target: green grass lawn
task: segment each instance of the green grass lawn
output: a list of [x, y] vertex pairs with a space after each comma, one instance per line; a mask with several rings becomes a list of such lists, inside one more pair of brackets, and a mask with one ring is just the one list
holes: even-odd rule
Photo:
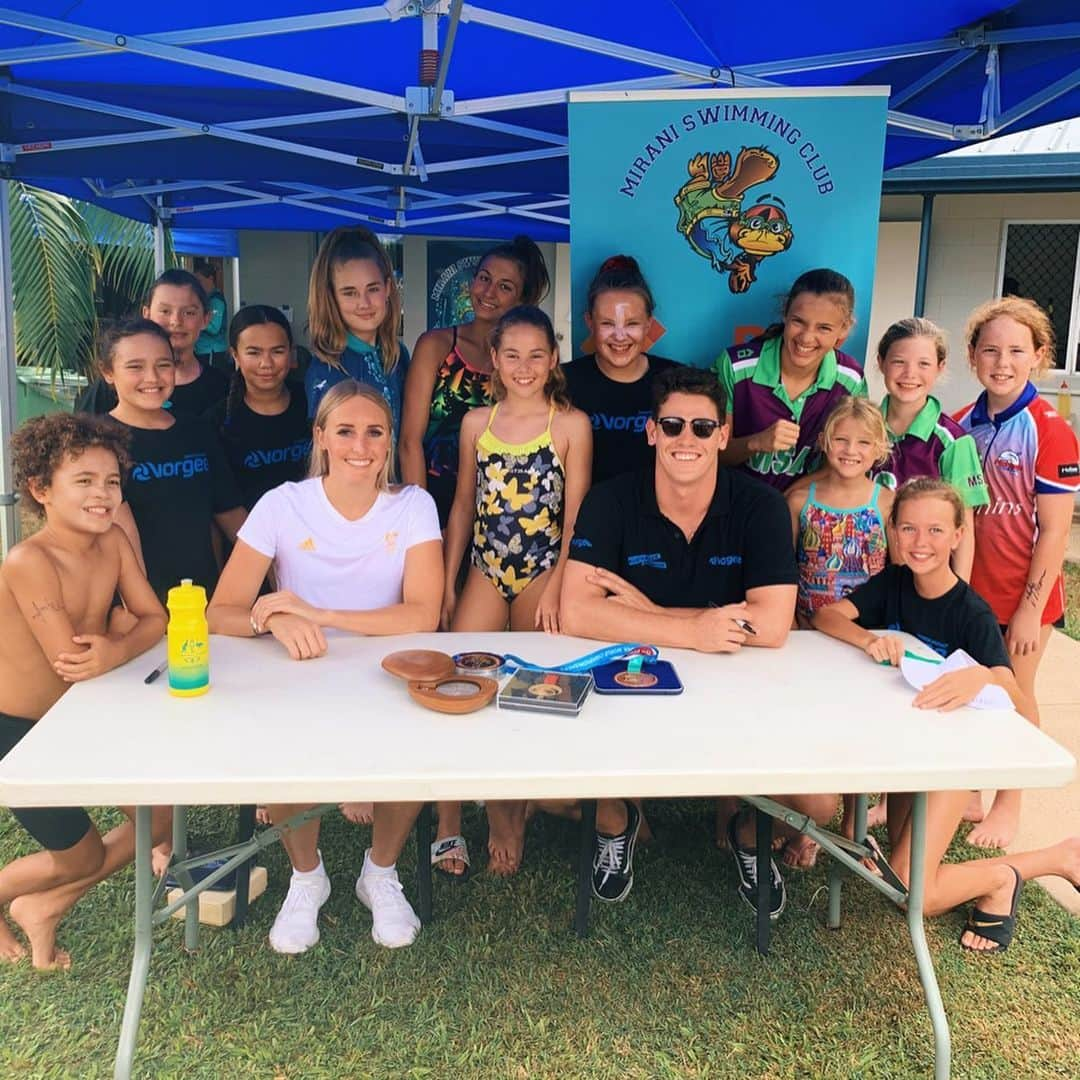
[[1065, 574], [1066, 606], [1065, 619], [1066, 617], [1065, 633], [1080, 641], [1080, 563], [1072, 563], [1066, 562], [1064, 570]]
[[[574, 827], [546, 818], [532, 822], [524, 870], [509, 882], [480, 874], [464, 887], [436, 883], [436, 918], [412, 948], [393, 953], [373, 945], [368, 915], [351, 894], [367, 833], [334, 815], [326, 819], [322, 844], [335, 892], [323, 912], [321, 944], [308, 956], [288, 958], [271, 953], [265, 937], [286, 883], [287, 865], [279, 847], [267, 853], [271, 884], [243, 931], [206, 931], [200, 952], [186, 955], [179, 923], [160, 932], [142, 1021], [137, 1076], [310, 1078], [335, 1077], [650, 1078], [913, 1078], [931, 1075], [931, 1033], [903, 921], [887, 901], [857, 881], [848, 886], [844, 927], [836, 933], [825, 929], [825, 869], [789, 874], [790, 899], [766, 961], [754, 953], [750, 912], [733, 893], [734, 870], [712, 844], [706, 803], [664, 802], [651, 807], [658, 839], [639, 853], [637, 883], [626, 903], [595, 910], [592, 937], [581, 943], [572, 936]], [[1074, 1078], [1080, 1058], [1080, 926], [1035, 887], [1023, 896], [1019, 935], [1008, 955], [990, 959], [963, 954], [956, 941], [963, 918], [958, 912], [931, 923], [929, 937], [953, 1031], [955, 1078]], [[0, 967], [0, 1077], [104, 1077], [110, 1075], [130, 963], [133, 884], [130, 870], [92, 892], [62, 926], [61, 941], [75, 956], [70, 974], [41, 975], [24, 966]], [[22, 833], [6, 813], [0, 816], [0, 861], [30, 849]], [[195, 812], [192, 830], [214, 842], [229, 835], [226, 812]], [[466, 829], [480, 834], [475, 814]]]

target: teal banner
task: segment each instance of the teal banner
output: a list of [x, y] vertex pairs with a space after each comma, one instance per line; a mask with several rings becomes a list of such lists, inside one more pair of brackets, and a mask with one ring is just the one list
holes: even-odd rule
[[605, 258], [621, 252], [636, 257], [656, 299], [656, 317], [666, 330], [651, 351], [684, 363], [708, 366], [725, 346], [744, 341], [780, 317], [781, 301], [794, 280], [807, 269], [827, 266], [848, 276], [856, 290], [856, 323], [843, 348], [860, 359], [865, 357], [877, 242], [887, 105], [887, 87], [700, 91], [584, 92], [569, 96], [571, 243], [574, 345], [578, 350], [587, 333], [583, 318], [588, 284]]

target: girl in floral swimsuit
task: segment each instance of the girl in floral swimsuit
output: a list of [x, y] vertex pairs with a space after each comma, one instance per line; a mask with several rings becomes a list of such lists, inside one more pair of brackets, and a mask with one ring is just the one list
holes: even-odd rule
[[[495, 405], [471, 410], [462, 421], [457, 486], [446, 529], [445, 560], [448, 576], [443, 605], [442, 627], [456, 631], [531, 630], [559, 631], [559, 593], [573, 525], [591, 474], [592, 425], [586, 414], [568, 404], [551, 321], [535, 307], [519, 306], [504, 314], [492, 334], [492, 389]], [[489, 802], [491, 870], [512, 874], [520, 861], [524, 830], [524, 804]], [[455, 597], [453, 582], [471, 534], [470, 568], [460, 598]]]

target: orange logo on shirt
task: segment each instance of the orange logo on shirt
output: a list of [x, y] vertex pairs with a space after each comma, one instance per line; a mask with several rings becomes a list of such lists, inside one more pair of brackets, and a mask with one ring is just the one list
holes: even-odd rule
[[309, 536], [298, 545], [299, 550], [306, 551], [316, 551], [316, 546], [312, 538]]
[[384, 547], [387, 553], [391, 554], [395, 552], [399, 535], [397, 531], [388, 531], [384, 536]]

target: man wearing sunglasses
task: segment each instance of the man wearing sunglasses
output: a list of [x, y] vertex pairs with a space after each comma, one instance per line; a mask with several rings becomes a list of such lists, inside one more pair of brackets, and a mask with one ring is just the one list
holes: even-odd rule
[[[783, 497], [767, 485], [736, 470], [718, 467], [718, 455], [729, 439], [724, 390], [713, 372], [681, 366], [662, 372], [653, 383], [654, 414], [646, 424], [646, 437], [655, 450], [655, 464], [643, 470], [619, 476], [593, 487], [579, 509], [563, 581], [560, 610], [565, 633], [611, 641], [630, 640], [708, 652], [733, 653], [745, 646], [781, 647], [793, 621], [797, 577], [790, 521]], [[601, 800], [598, 804], [593, 889], [597, 899], [617, 901], [629, 894], [640, 813], [630, 800]], [[757, 871], [751, 816], [732, 817], [728, 835], [740, 878], [740, 895], [755, 907]], [[836, 796], [792, 796], [777, 799], [824, 824], [836, 808]], [[773, 861], [770, 913], [774, 919], [783, 910], [787, 893]]]

